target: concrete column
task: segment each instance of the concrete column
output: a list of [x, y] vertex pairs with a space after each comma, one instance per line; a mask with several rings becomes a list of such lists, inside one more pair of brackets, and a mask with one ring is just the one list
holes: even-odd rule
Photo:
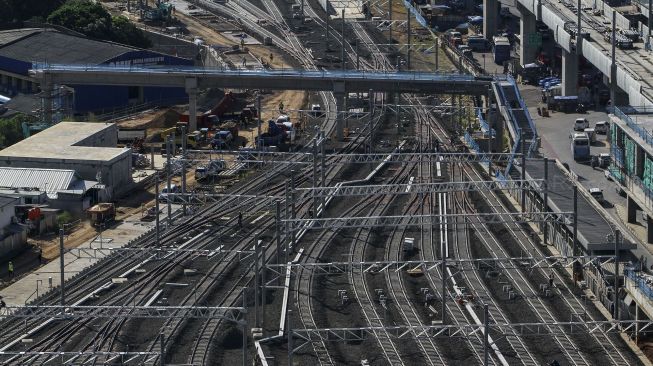
[[49, 124], [53, 124], [53, 86], [52, 82], [46, 77], [41, 85], [42, 90], [43, 110], [43, 117], [44, 123]]
[[197, 79], [193, 78], [187, 78], [185, 81], [185, 89], [189, 97], [189, 125], [188, 132], [192, 132], [197, 130]]
[[563, 49], [562, 52], [562, 94], [565, 96], [570, 96], [577, 95], [578, 71], [578, 59], [575, 53], [568, 52]]
[[629, 196], [628, 195], [627, 202], [627, 222], [630, 223], [635, 223], [636, 221], [636, 214], [638, 207], [638, 206], [633, 199]]
[[336, 121], [336, 135], [337, 141], [344, 141], [344, 132], [343, 134], [344, 126], [345, 104], [345, 98], [346, 94], [344, 82], [336, 82], [333, 86], [333, 90], [336, 101], [336, 108], [337, 112]]
[[653, 243], [653, 217], [647, 215], [647, 243]]
[[536, 58], [537, 46], [530, 43], [529, 40], [529, 34], [536, 34], [536, 16], [529, 10], [518, 4], [517, 8], [520, 13], [520, 32], [521, 36], [520, 49], [520, 63], [522, 66], [534, 62]]
[[336, 135], [337, 141], [344, 141], [344, 129], [345, 111], [346, 113], [345, 106], [345, 93], [335, 93], [337, 115], [336, 118]]
[[486, 39], [491, 41], [497, 30], [498, 16], [498, 0], [483, 0], [483, 33]]

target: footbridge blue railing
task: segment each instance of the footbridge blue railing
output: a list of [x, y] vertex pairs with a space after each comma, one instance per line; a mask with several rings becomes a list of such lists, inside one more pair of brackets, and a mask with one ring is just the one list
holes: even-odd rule
[[479, 123], [481, 127], [481, 131], [485, 134], [489, 135], [491, 137], [495, 137], [496, 135], [496, 131], [490, 127], [488, 123], [483, 116], [481, 108], [476, 108], [476, 113]]
[[631, 268], [624, 268], [624, 275], [629, 279], [633, 281], [641, 292], [650, 299], [653, 299], [653, 278], [647, 278], [638, 274], [640, 272], [636, 272]]

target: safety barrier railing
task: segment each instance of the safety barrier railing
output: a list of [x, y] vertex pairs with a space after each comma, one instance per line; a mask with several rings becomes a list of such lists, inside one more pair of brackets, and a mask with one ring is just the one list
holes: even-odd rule
[[257, 70], [176, 66], [146, 67], [137, 65], [133, 66], [82, 65], [51, 64], [34, 62], [32, 66], [32, 71], [54, 71], [61, 72], [94, 71], [142, 73], [147, 74], [186, 73], [190, 76], [208, 76], [218, 74], [226, 76], [239, 77], [267, 75], [271, 77], [278, 76], [294, 76], [306, 78], [328, 78], [373, 79], [381, 77], [396, 80], [423, 81], [493, 81], [492, 77], [482, 78], [467, 74], [436, 72], [377, 71], [363, 71], [347, 70], [343, 71], [331, 70], [278, 69], [270, 70]]
[[646, 278], [640, 275], [631, 268], [624, 268], [624, 274], [627, 278], [631, 280], [636, 284], [638, 289], [646, 296], [650, 299], [653, 299], [653, 278], [651, 278], [651, 285], [646, 282]]
[[484, 119], [481, 108], [477, 108], [476, 110], [476, 114], [482, 131], [492, 137], [496, 136], [496, 131], [489, 126], [488, 122]]
[[[613, 109], [614, 114], [623, 121], [626, 122], [627, 126], [637, 133], [646, 143], [653, 146], [653, 135], [634, 121], [630, 116], [623, 112], [620, 108], [615, 106]], [[641, 107], [629, 107], [635, 113], [653, 113], [653, 109], [649, 108]]]

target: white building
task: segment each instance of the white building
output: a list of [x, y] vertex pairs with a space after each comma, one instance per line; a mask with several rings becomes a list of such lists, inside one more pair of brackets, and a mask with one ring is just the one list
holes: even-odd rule
[[[116, 148], [117, 142], [117, 125], [109, 123], [75, 122], [62, 122], [43, 131], [0, 151], [0, 167], [49, 169], [74, 171], [81, 180], [94, 181], [105, 186], [110, 199], [131, 189], [133, 182], [131, 172], [131, 148]], [[46, 190], [46, 187], [38, 187]]]

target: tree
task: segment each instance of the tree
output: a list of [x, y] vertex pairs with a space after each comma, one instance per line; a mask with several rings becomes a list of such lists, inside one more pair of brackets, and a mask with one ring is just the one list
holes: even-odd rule
[[59, 25], [94, 38], [103, 39], [108, 39], [111, 35], [111, 27], [112, 21], [111, 16], [100, 4], [91, 2], [86, 0], [70, 0], [49, 15], [47, 21], [52, 24]]
[[33, 120], [33, 118], [29, 116], [20, 114], [11, 118], [5, 119], [0, 119], [0, 148], [6, 147], [11, 145], [23, 139], [23, 135], [22, 126], [23, 122], [29, 122]]
[[146, 37], [143, 31], [139, 29], [124, 16], [114, 16], [112, 19], [114, 41], [119, 43], [128, 44], [137, 47], [144, 48], [148, 48], [152, 46], [151, 40]]
[[87, 0], [69, 0], [47, 17], [48, 22], [56, 25], [60, 25], [67, 28], [97, 39], [113, 41], [141, 48], [147, 48], [151, 46], [151, 41], [145, 36], [143, 32], [139, 29], [126, 18], [122, 16], [112, 17], [109, 12], [98, 3], [94, 3]]

